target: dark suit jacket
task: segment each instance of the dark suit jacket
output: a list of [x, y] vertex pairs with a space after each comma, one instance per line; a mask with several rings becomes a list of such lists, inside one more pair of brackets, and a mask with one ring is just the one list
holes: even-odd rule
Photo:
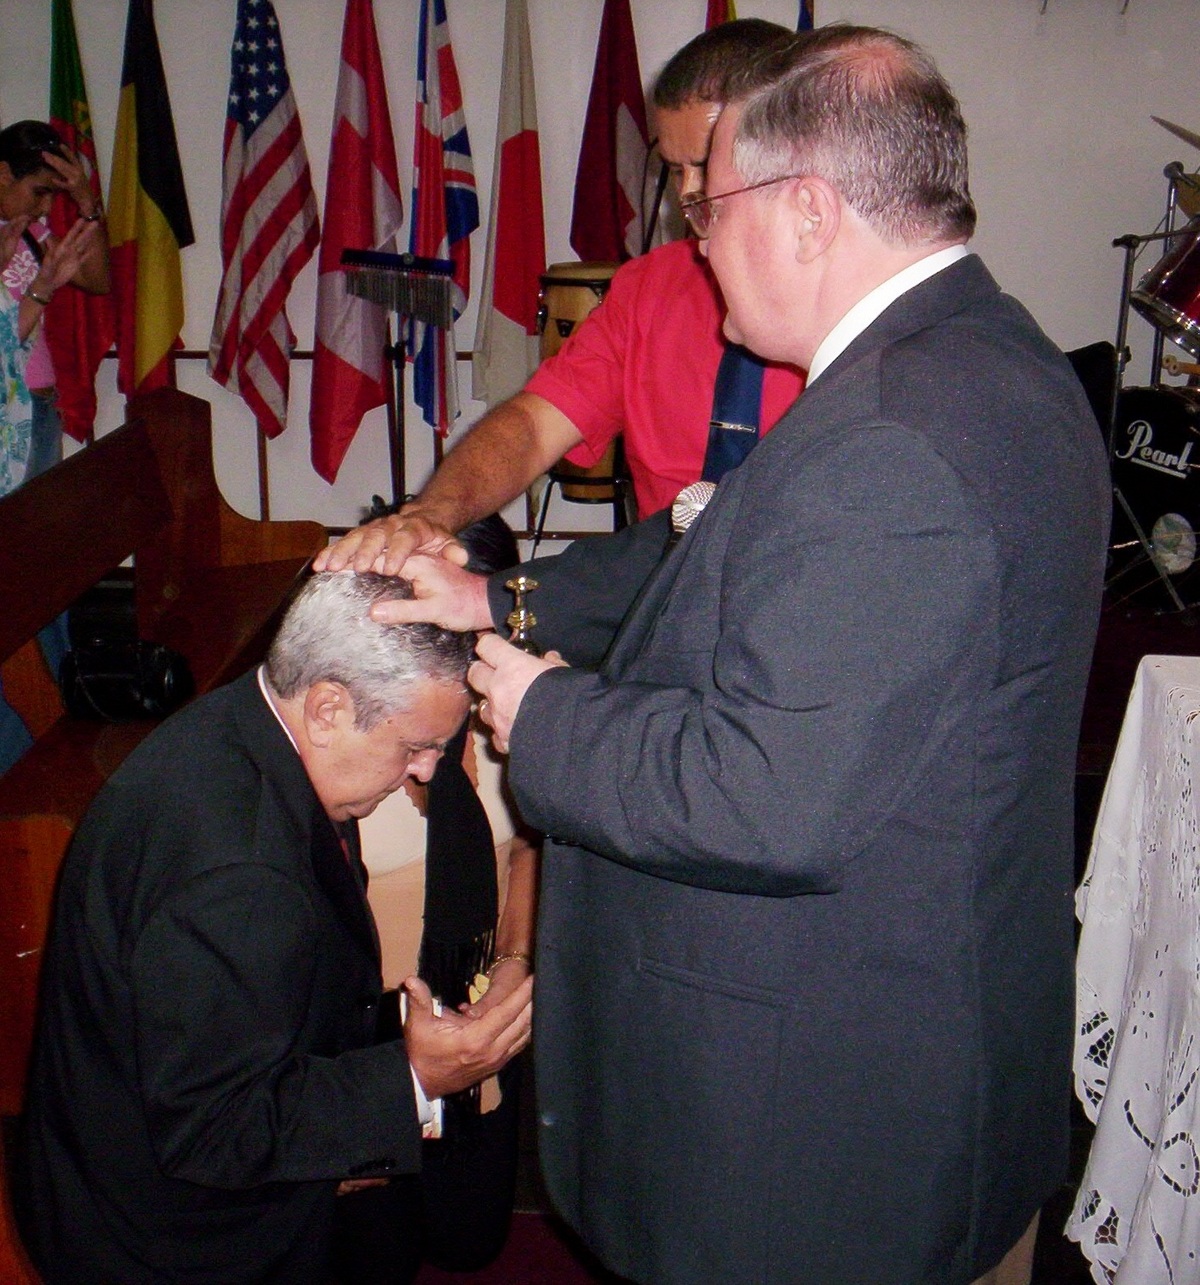
[[524, 818], [556, 837], [545, 854], [539, 930], [536, 1041], [543, 1169], [557, 1206], [610, 1267], [641, 1282], [966, 1283], [1001, 1258], [1065, 1173], [1072, 1027], [1072, 792], [1075, 744], [1101, 589], [1109, 499], [1103, 447], [1080, 386], [1062, 356], [971, 255], [901, 297], [835, 361], [717, 494], [637, 604], [598, 674], [555, 669], [527, 692], [512, 737], [510, 778]]
[[372, 1046], [381, 985], [377, 943], [357, 854], [348, 862], [298, 758], [250, 675], [190, 706], [158, 729], [117, 771], [91, 807], [66, 859], [44, 968], [43, 1001], [28, 1107], [33, 1254], [49, 1282], [321, 1282], [337, 1181], [344, 1176], [418, 1170], [420, 1144], [409, 1065], [402, 1042]]

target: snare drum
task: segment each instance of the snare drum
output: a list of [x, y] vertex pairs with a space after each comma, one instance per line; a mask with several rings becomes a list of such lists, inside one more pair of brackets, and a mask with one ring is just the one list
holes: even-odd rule
[[1162, 331], [1165, 337], [1200, 358], [1200, 218], [1195, 218], [1173, 239], [1171, 248], [1142, 279], [1130, 295], [1131, 306]]
[[1200, 601], [1200, 402], [1188, 389], [1129, 388], [1119, 394], [1113, 453], [1113, 480], [1150, 545], [1149, 555], [1119, 501], [1114, 508], [1108, 587], [1110, 595], [1121, 601], [1136, 595], [1168, 609], [1174, 606], [1158, 571], [1165, 573], [1186, 605]]
[[[565, 262], [550, 265], [540, 279], [538, 322], [542, 359], [555, 355], [580, 322], [603, 300], [618, 264], [599, 262]], [[577, 502], [613, 502], [615, 489], [607, 479], [613, 478], [616, 456], [615, 440], [596, 464], [586, 467], [577, 466], [564, 459], [555, 464], [554, 473], [588, 479], [603, 479], [607, 480], [578, 483], [562, 480], [561, 488], [564, 498]]]

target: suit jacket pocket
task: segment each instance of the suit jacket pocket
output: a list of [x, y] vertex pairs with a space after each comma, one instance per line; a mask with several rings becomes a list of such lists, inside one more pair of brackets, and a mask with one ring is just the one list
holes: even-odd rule
[[773, 1210], [775, 1113], [786, 1091], [779, 1081], [780, 1047], [789, 998], [761, 987], [704, 974], [662, 961], [643, 958], [639, 966], [644, 1024], [628, 1087], [641, 1134], [640, 1154], [649, 1197], [660, 1206], [657, 1228], [675, 1243], [657, 1247], [672, 1266], [671, 1280], [751, 1280], [768, 1274]]

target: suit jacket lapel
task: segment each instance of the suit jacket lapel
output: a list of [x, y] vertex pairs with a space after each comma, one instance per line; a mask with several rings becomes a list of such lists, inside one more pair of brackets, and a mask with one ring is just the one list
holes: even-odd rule
[[309, 853], [316, 881], [344, 925], [369, 956], [379, 962], [380, 954], [377, 932], [366, 898], [366, 872], [361, 860], [356, 822], [345, 827], [349, 858], [342, 846], [342, 836], [325, 814], [296, 751], [258, 687], [256, 671], [252, 671], [234, 684], [240, 691], [238, 718], [243, 743], [264, 777], [270, 779], [300, 832], [309, 836]]
[[610, 650], [601, 666], [600, 672], [607, 676], [618, 677], [629, 662], [637, 655], [676, 579], [682, 560], [682, 544], [692, 537], [703, 520], [703, 513], [686, 534], [683, 541], [666, 555], [650, 575], [631, 608], [626, 621], [617, 634]]

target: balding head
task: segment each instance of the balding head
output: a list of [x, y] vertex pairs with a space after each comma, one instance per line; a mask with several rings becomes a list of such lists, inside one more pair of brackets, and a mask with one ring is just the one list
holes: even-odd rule
[[852, 210], [886, 242], [910, 247], [965, 240], [974, 232], [976, 213], [969, 192], [965, 125], [958, 102], [929, 56], [920, 47], [891, 33], [871, 28], [834, 24], [798, 38], [772, 62], [773, 82], [746, 97], [733, 145], [733, 163], [748, 184], [791, 173], [820, 176], [834, 187]]

